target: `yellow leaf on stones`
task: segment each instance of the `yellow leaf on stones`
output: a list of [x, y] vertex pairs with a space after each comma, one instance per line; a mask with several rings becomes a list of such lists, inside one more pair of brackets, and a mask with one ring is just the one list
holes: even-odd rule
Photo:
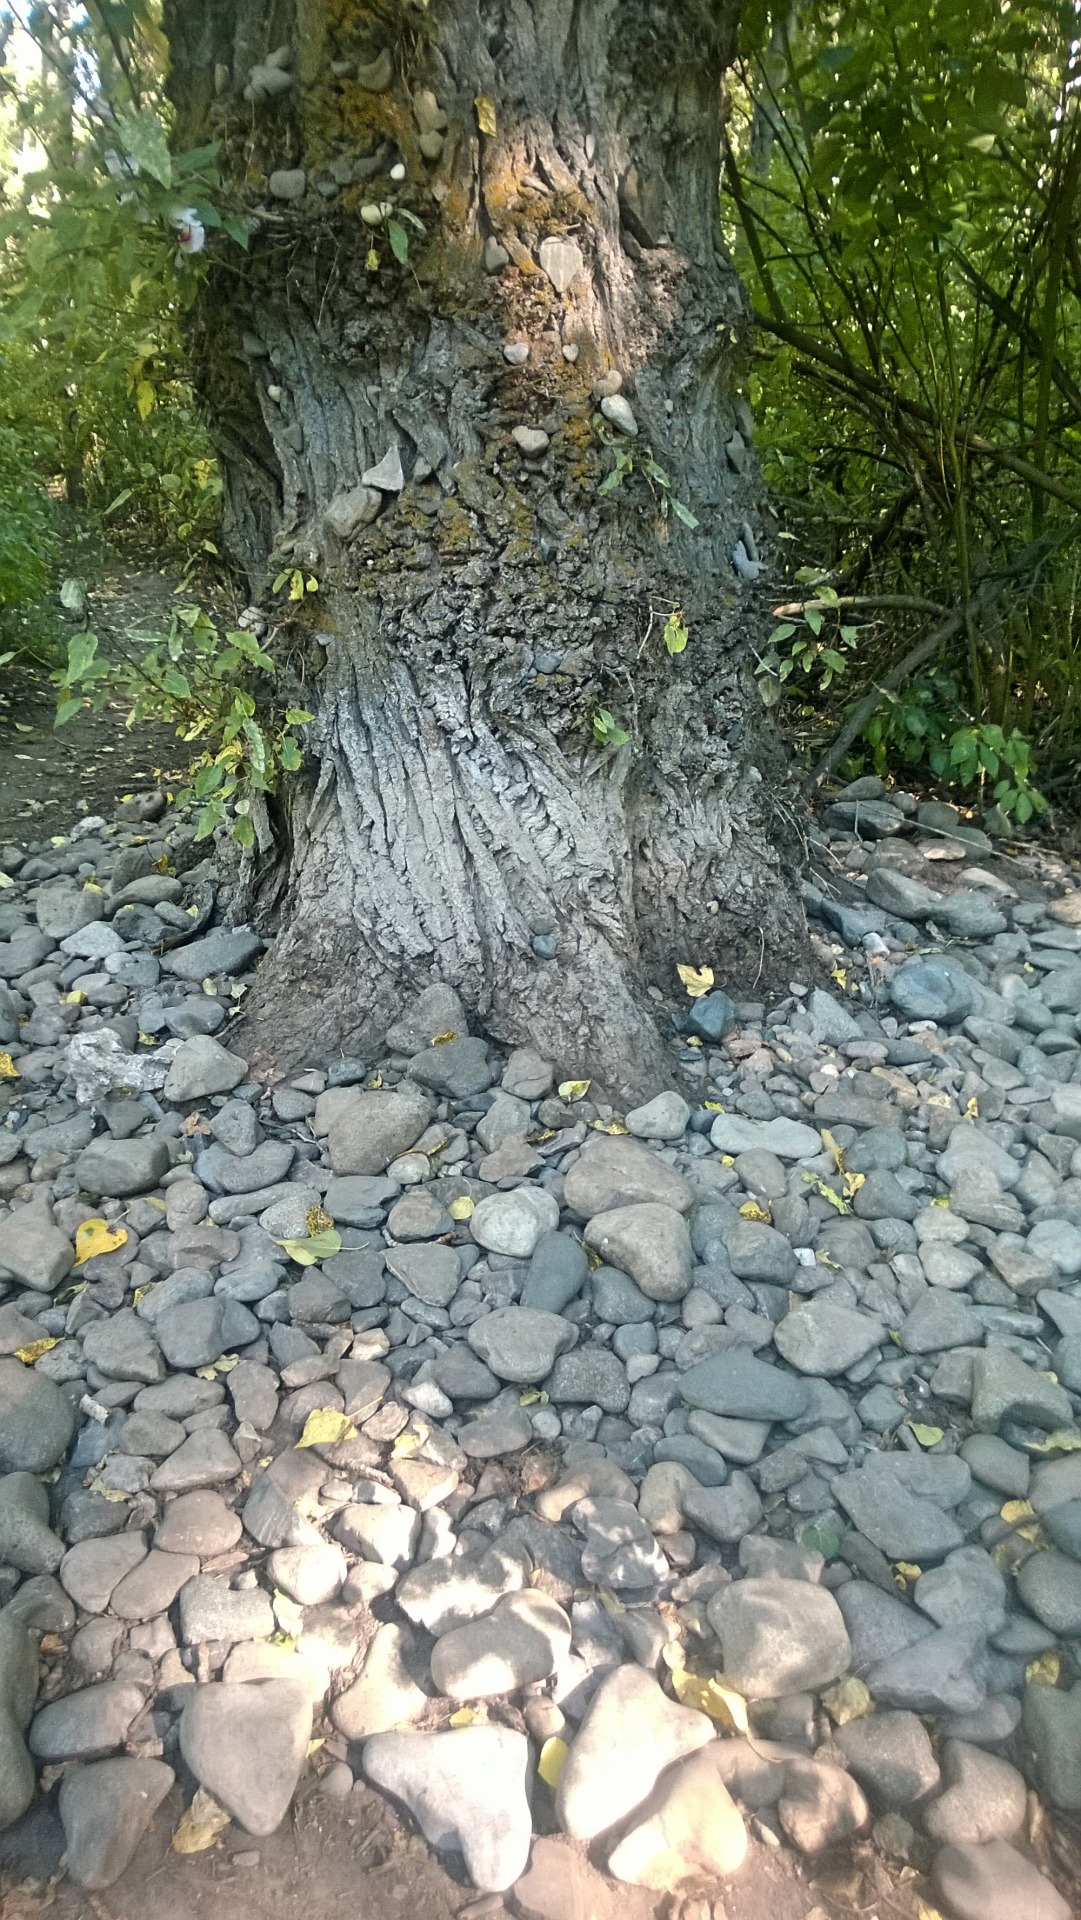
[[1000, 1516], [1009, 1526], [1015, 1526], [1022, 1522], [1036, 1519], [1035, 1510], [1029, 1501], [1020, 1499], [1006, 1501], [1000, 1509]]
[[1032, 1453], [1071, 1452], [1081, 1449], [1081, 1434], [1075, 1430], [1063, 1429], [1049, 1434], [1044, 1441], [1026, 1443], [1026, 1450]]
[[979, 1116], [979, 1110], [977, 1096], [972, 1096], [968, 1101], [965, 1108], [964, 1117], [969, 1120], [976, 1120]]
[[899, 1561], [894, 1564], [895, 1580], [902, 1591], [910, 1584], [922, 1577], [922, 1568], [916, 1564]]
[[843, 1725], [863, 1717], [872, 1710], [872, 1697], [865, 1683], [855, 1676], [849, 1676], [821, 1694], [822, 1703], [836, 1724]]
[[687, 1037], [685, 1044], [688, 1048], [699, 1050], [702, 1048], [702, 1041], [698, 1036], [692, 1035]]
[[450, 1030], [433, 1037], [430, 1044], [434, 1047], [447, 1044], [455, 1040], [458, 1036], [456, 1030]]
[[531, 1389], [520, 1395], [519, 1406], [526, 1407], [532, 1405], [547, 1404], [549, 1399], [547, 1392], [537, 1389]]
[[391, 1451], [393, 1458], [406, 1458], [416, 1454], [422, 1443], [420, 1436], [413, 1431], [405, 1430], [395, 1439]]
[[542, 1144], [555, 1138], [555, 1130], [547, 1129], [526, 1137], [530, 1144]]
[[849, 1213], [850, 1209], [846, 1200], [838, 1192], [822, 1179], [812, 1176], [805, 1176], [814, 1186], [817, 1192], [840, 1213], [844, 1215]]
[[910, 1429], [917, 1440], [922, 1447], [929, 1448], [939, 1443], [944, 1438], [944, 1431], [941, 1427], [920, 1423], [908, 1422]]
[[15, 883], [12, 877], [4, 872], [0, 871], [0, 889], [13, 887]]
[[1056, 1687], [1061, 1674], [1061, 1657], [1056, 1651], [1048, 1651], [1027, 1664], [1025, 1668], [1025, 1679], [1028, 1684]]
[[597, 1588], [597, 1595], [604, 1610], [613, 1618], [625, 1612], [626, 1608], [611, 1589], [603, 1586]]
[[321, 1206], [315, 1205], [306, 1212], [305, 1221], [309, 1235], [314, 1238], [325, 1232], [329, 1232], [334, 1226], [334, 1220]]
[[837, 967], [831, 970], [831, 977], [844, 989], [847, 984], [847, 969], [843, 967]]
[[154, 1196], [141, 1196], [139, 1197], [152, 1207], [163, 1213], [167, 1211], [167, 1203], [163, 1200]]
[[569, 1080], [560, 1084], [558, 1088], [559, 1097], [564, 1100], [573, 1102], [583, 1098], [588, 1091], [591, 1084], [589, 1079], [582, 1080]]
[[827, 1128], [822, 1128], [819, 1133], [826, 1151], [833, 1157], [838, 1173], [844, 1171], [843, 1151], [832, 1132]]
[[96, 1477], [89, 1482], [88, 1490], [110, 1503], [118, 1504], [126, 1501], [128, 1496], [123, 1492], [105, 1485], [100, 1477]]
[[341, 1234], [335, 1229], [331, 1228], [305, 1239], [282, 1239], [277, 1242], [298, 1265], [311, 1266], [341, 1251]]
[[61, 996], [61, 1003], [79, 1006], [87, 1003], [88, 995], [82, 990], [76, 989], [66, 994]]
[[865, 1185], [866, 1177], [863, 1173], [853, 1173], [845, 1171], [843, 1179], [843, 1191], [846, 1199], [850, 1199]]
[[703, 1103], [706, 1110], [713, 1112], [725, 1112], [722, 1102], [708, 1100]]
[[298, 1635], [303, 1628], [304, 1610], [297, 1602], [276, 1588], [272, 1597], [273, 1612], [280, 1631], [288, 1635]]
[[735, 1165], [735, 1157], [729, 1154], [725, 1154], [721, 1156], [723, 1166], [730, 1167]]
[[707, 1679], [679, 1668], [671, 1672], [673, 1690], [681, 1703], [704, 1713], [711, 1718], [744, 1734], [750, 1732], [744, 1697], [728, 1686], [717, 1676]]
[[217, 993], [215, 982], [209, 975], [202, 979], [201, 985], [202, 991], [209, 996], [216, 997]]
[[206, 1850], [212, 1846], [217, 1838], [230, 1825], [230, 1816], [201, 1786], [196, 1792], [190, 1807], [181, 1818], [172, 1840], [172, 1849], [181, 1854], [191, 1854]]
[[557, 1737], [551, 1737], [543, 1743], [538, 1761], [537, 1770], [538, 1775], [553, 1791], [558, 1784], [569, 1750], [566, 1742]]
[[486, 1720], [486, 1715], [484, 1711], [468, 1707], [463, 1707], [456, 1710], [449, 1718], [449, 1726], [457, 1728], [470, 1726]]
[[469, 1195], [462, 1195], [450, 1202], [448, 1207], [448, 1211], [452, 1219], [459, 1222], [469, 1219], [475, 1210], [475, 1203]]
[[377, 1074], [372, 1076], [367, 1083], [367, 1090], [381, 1090], [383, 1086], [383, 1080], [381, 1075]]
[[310, 1757], [323, 1748], [326, 1743], [323, 1737], [309, 1739], [307, 1750], [307, 1756]]
[[21, 1077], [19, 1071], [15, 1066], [9, 1051], [0, 1051], [0, 1079], [12, 1079]]
[[944, 1920], [941, 1912], [920, 1899], [917, 1903], [917, 1920]]
[[933, 1197], [931, 1204], [936, 1207], [949, 1208], [950, 1202], [948, 1194]]
[[124, 1227], [112, 1227], [108, 1221], [100, 1217], [95, 1217], [81, 1223], [75, 1234], [76, 1267], [81, 1265], [91, 1258], [112, 1252], [125, 1244], [130, 1236]]
[[757, 1201], [751, 1200], [742, 1205], [739, 1209], [741, 1217], [753, 1221], [772, 1224], [772, 1216], [769, 1210], [762, 1207]]
[[714, 974], [712, 969], [708, 967], [697, 969], [688, 965], [679, 964], [677, 968], [678, 977], [684, 986], [689, 997], [694, 998], [702, 997], [710, 991], [714, 984]]
[[623, 1136], [628, 1134], [628, 1129], [621, 1121], [615, 1120], [606, 1123], [600, 1120], [594, 1120], [591, 1124], [592, 1128], [607, 1135], [616, 1136]]
[[294, 1445], [298, 1449], [321, 1445], [335, 1445], [355, 1436], [355, 1429], [351, 1420], [342, 1411], [331, 1408], [315, 1409], [308, 1415], [301, 1436]]
[[15, 1350], [15, 1357], [25, 1365], [33, 1365], [43, 1354], [59, 1344], [59, 1339], [52, 1337], [44, 1337]]
[[497, 123], [495, 106], [491, 97], [485, 94], [478, 94], [475, 98], [474, 103], [478, 128], [481, 133], [491, 137], [495, 136], [497, 132]]
[[141, 1031], [138, 1035], [139, 1043], [145, 1046], [152, 1047], [157, 1046], [157, 1041], [155, 1036]]

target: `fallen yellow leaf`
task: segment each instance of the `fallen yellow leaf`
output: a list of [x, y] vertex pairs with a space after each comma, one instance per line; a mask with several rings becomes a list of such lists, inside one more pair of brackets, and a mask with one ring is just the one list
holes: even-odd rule
[[190, 1854], [207, 1850], [230, 1823], [230, 1816], [201, 1786], [196, 1792], [191, 1805], [182, 1817], [172, 1838], [172, 1849], [181, 1854]]
[[549, 1396], [545, 1391], [538, 1389], [529, 1389], [520, 1395], [519, 1405], [523, 1407], [539, 1404], [548, 1404]]
[[899, 1561], [894, 1564], [895, 1579], [899, 1587], [903, 1590], [922, 1576], [922, 1568], [916, 1564]]
[[466, 1727], [486, 1720], [486, 1714], [483, 1709], [477, 1709], [467, 1706], [463, 1706], [455, 1711], [449, 1718], [449, 1726], [456, 1728]]
[[677, 966], [677, 974], [689, 997], [694, 998], [702, 997], [710, 991], [714, 984], [714, 972], [709, 966], [698, 969], [688, 965], [681, 964]]
[[1056, 1687], [1061, 1676], [1061, 1656], [1054, 1650], [1046, 1652], [1026, 1665], [1025, 1670], [1025, 1679], [1028, 1684]]
[[124, 1227], [114, 1227], [102, 1217], [95, 1217], [83, 1222], [78, 1228], [75, 1236], [76, 1266], [82, 1265], [91, 1258], [112, 1252], [125, 1244], [130, 1236]]
[[748, 1220], [772, 1224], [772, 1216], [770, 1210], [761, 1206], [756, 1200], [750, 1200], [742, 1205], [739, 1209], [740, 1215]]
[[369, 1090], [380, 1090], [383, 1086], [383, 1080], [381, 1075], [375, 1073], [366, 1084]]
[[306, 1212], [305, 1221], [309, 1236], [314, 1238], [333, 1229], [335, 1224], [332, 1217], [319, 1205], [314, 1205]]
[[719, 1675], [708, 1678], [692, 1674], [682, 1669], [674, 1669], [671, 1674], [673, 1690], [681, 1703], [705, 1713], [711, 1718], [743, 1734], [749, 1733], [749, 1724], [744, 1697], [726, 1684]]
[[1042, 1454], [1054, 1452], [1071, 1452], [1081, 1449], [1081, 1433], [1074, 1430], [1062, 1429], [1049, 1434], [1044, 1441], [1026, 1443], [1028, 1452]]
[[1035, 1510], [1029, 1500], [1013, 1499], [1004, 1503], [1000, 1510], [1000, 1516], [1008, 1525], [1015, 1526], [1022, 1522], [1032, 1520], [1036, 1518]]
[[922, 1447], [928, 1448], [935, 1445], [943, 1439], [944, 1431], [941, 1427], [908, 1421], [908, 1425], [914, 1436]]
[[55, 1337], [43, 1337], [15, 1350], [14, 1357], [26, 1365], [33, 1365], [44, 1354], [59, 1344], [59, 1339]]
[[720, 1113], [725, 1111], [722, 1103], [717, 1101], [708, 1100], [703, 1103], [706, 1110]]
[[544, 1742], [540, 1752], [537, 1768], [538, 1775], [553, 1791], [558, 1784], [569, 1750], [566, 1742], [557, 1737], [551, 1737]]
[[872, 1710], [873, 1703], [871, 1694], [864, 1682], [855, 1676], [849, 1676], [821, 1694], [822, 1703], [836, 1724], [843, 1725], [864, 1716]]
[[615, 1120], [606, 1123], [598, 1119], [591, 1123], [592, 1129], [611, 1136], [623, 1136], [628, 1134], [628, 1129], [621, 1121]]
[[0, 1051], [0, 1079], [12, 1079], [21, 1077], [19, 1071], [15, 1066], [9, 1051]]
[[976, 1120], [979, 1116], [979, 1110], [977, 1096], [971, 1096], [967, 1103], [965, 1109], [964, 1117], [969, 1120]]
[[88, 996], [83, 990], [75, 989], [68, 993], [61, 996], [61, 1004], [82, 1005], [87, 1003]]
[[458, 1036], [456, 1030], [451, 1030], [434, 1036], [430, 1044], [433, 1046], [439, 1046], [447, 1044], [455, 1040]]
[[831, 976], [842, 988], [846, 988], [847, 984], [847, 969], [843, 967], [837, 967], [831, 970]]
[[495, 137], [497, 130], [496, 109], [491, 97], [485, 94], [478, 94], [475, 98], [474, 103], [478, 128], [480, 132], [490, 137]]
[[209, 976], [203, 978], [201, 983], [202, 991], [209, 996], [216, 997], [217, 991], [214, 980]]
[[588, 1091], [591, 1084], [589, 1079], [569, 1080], [560, 1084], [558, 1088], [559, 1097], [564, 1100], [574, 1102], [584, 1097]]
[[277, 1242], [298, 1265], [311, 1266], [341, 1251], [341, 1233], [332, 1227], [304, 1239], [282, 1239]]
[[463, 1195], [451, 1201], [448, 1207], [448, 1211], [452, 1219], [459, 1222], [469, 1219], [475, 1210], [475, 1203], [469, 1195]]
[[339, 1410], [328, 1408], [320, 1408], [312, 1411], [307, 1417], [301, 1436], [295, 1444], [296, 1449], [306, 1448], [318, 1445], [335, 1445], [354, 1437], [356, 1430], [348, 1416]]
[[109, 1503], [118, 1504], [126, 1501], [128, 1496], [123, 1492], [105, 1485], [98, 1476], [90, 1481], [88, 1489]]

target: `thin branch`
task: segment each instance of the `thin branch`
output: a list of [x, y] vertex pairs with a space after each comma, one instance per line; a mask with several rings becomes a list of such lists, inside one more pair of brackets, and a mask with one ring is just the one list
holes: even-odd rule
[[785, 603], [771, 608], [775, 617], [786, 617], [801, 614], [809, 608], [820, 608], [827, 611], [833, 608], [851, 608], [859, 610], [904, 611], [920, 612], [935, 615], [948, 615], [949, 609], [941, 603], [922, 596], [901, 594], [878, 595], [842, 595], [825, 602], [817, 598]]

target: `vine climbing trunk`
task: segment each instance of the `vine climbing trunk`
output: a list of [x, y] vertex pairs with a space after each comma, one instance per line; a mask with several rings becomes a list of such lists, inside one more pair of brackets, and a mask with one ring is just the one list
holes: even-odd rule
[[218, 138], [236, 204], [254, 220], [249, 253], [215, 249], [197, 309], [197, 357], [226, 472], [227, 534], [267, 610], [280, 572], [319, 582], [298, 601], [273, 599], [277, 654], [288, 656], [317, 718], [306, 730], [307, 766], [282, 797], [275, 845], [255, 863], [252, 899], [280, 928], [245, 1011], [249, 1048], [279, 1064], [376, 1046], [406, 991], [440, 978], [456, 986], [479, 1025], [503, 1041], [528, 1042], [628, 1099], [668, 1079], [649, 986], [672, 991], [675, 962], [702, 963], [743, 994], [802, 953], [802, 918], [776, 833], [781, 771], [757, 733], [750, 662], [756, 590], [733, 571], [732, 553], [756, 516], [748, 408], [734, 387], [746, 310], [717, 228], [721, 85], [737, 0], [561, 0], [363, 4], [351, 0], [165, 0], [179, 142]]

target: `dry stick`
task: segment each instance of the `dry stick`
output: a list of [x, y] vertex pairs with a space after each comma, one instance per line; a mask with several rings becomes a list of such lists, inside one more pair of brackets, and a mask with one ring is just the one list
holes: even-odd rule
[[826, 601], [815, 597], [774, 606], [771, 612], [778, 617], [799, 615], [809, 609], [820, 608], [825, 611], [849, 608], [853, 609], [911, 611], [944, 615], [949, 611], [942, 603], [920, 596], [901, 594], [877, 595], [839, 595]]

